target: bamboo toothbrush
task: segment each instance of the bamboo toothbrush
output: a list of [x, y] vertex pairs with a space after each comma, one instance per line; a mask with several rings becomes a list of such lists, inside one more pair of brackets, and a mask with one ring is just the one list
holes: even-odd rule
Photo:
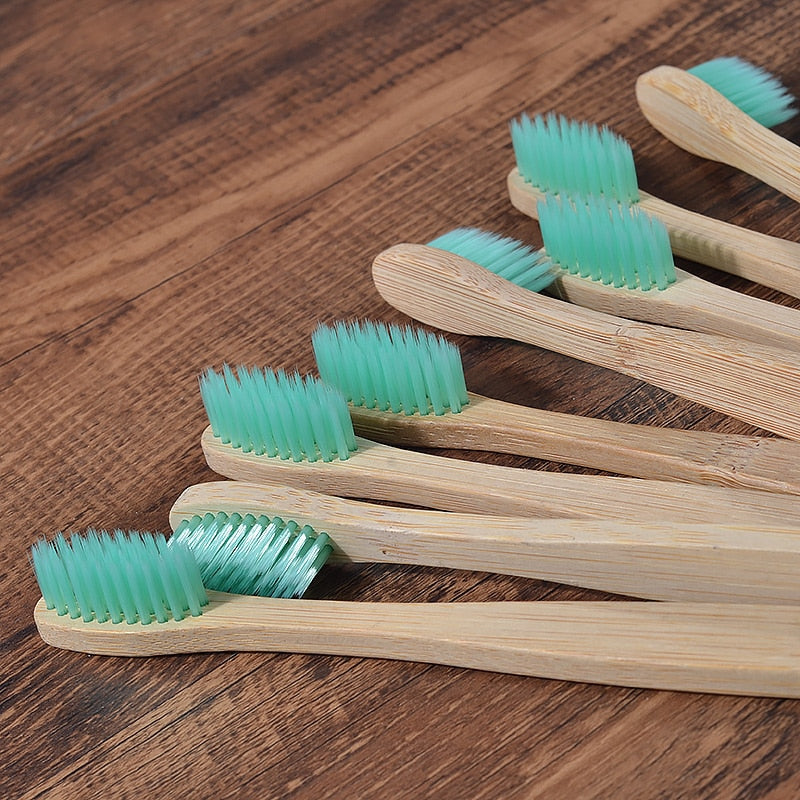
[[650, 523], [615, 520], [535, 519], [405, 509], [348, 500], [294, 488], [223, 481], [189, 486], [175, 502], [169, 516], [176, 540], [188, 543], [213, 538], [239, 540], [250, 527], [268, 527], [273, 519], [302, 520], [310, 529], [327, 532], [333, 543], [332, 561], [377, 562], [434, 566], [523, 576], [654, 600], [788, 604], [800, 603], [800, 528], [774, 528], [761, 525]]
[[[88, 568], [67, 573], [62, 564], [63, 551], [45, 548], [36, 571], [49, 574], [40, 584], [43, 596], [34, 609], [34, 619], [42, 639], [53, 646], [95, 654], [135, 656], [220, 651], [259, 651], [313, 653], [407, 660], [550, 678], [648, 688], [800, 698], [800, 609], [796, 606], [630, 602], [541, 602], [413, 604], [280, 599], [207, 591], [198, 583], [196, 564], [191, 581], [184, 580], [190, 558], [174, 560], [179, 548], [166, 548], [160, 556], [145, 548], [135, 563], [114, 549], [113, 545], [87, 560], [79, 547], [76, 560]], [[142, 603], [121, 576], [120, 561], [145, 583], [157, 586], [153, 599]], [[63, 597], [69, 596], [75, 613], [69, 612]], [[108, 621], [109, 604], [119, 622]], [[164, 587], [169, 587], [173, 598], [166, 601]]]
[[[739, 340], [635, 322], [573, 305], [525, 289], [499, 276], [474, 261], [436, 247], [414, 244], [399, 244], [379, 254], [373, 262], [373, 279], [380, 294], [393, 306], [419, 321], [455, 333], [515, 339], [615, 370], [789, 438], [800, 439], [800, 355]], [[488, 238], [480, 263], [490, 263], [496, 250], [492, 238]]]
[[339, 322], [329, 326], [321, 323], [311, 336], [318, 371], [324, 382], [338, 388], [347, 399], [355, 431], [359, 436], [392, 445], [480, 450], [510, 453], [596, 468], [623, 475], [750, 488], [800, 495], [800, 444], [783, 439], [732, 435], [627, 424], [519, 406], [467, 392], [460, 354], [455, 344], [422, 329], [365, 321]]
[[239, 368], [238, 374], [226, 367], [221, 374], [209, 369], [201, 379], [201, 394], [211, 423], [200, 440], [209, 467], [221, 475], [246, 482], [289, 485], [336, 495], [415, 505], [442, 510], [547, 517], [626, 518], [638, 521], [726, 522], [783, 525], [800, 525], [800, 500], [795, 496], [750, 490], [615, 477], [567, 474], [519, 469], [441, 457], [391, 447], [355, 437], [345, 399], [338, 391], [315, 380], [263, 370]]
[[[750, 174], [794, 199], [800, 202], [800, 148], [772, 131], [766, 125], [777, 124], [767, 119], [763, 124], [726, 97], [738, 86], [753, 88], [762, 101], [776, 92], [783, 109], [787, 111], [778, 121], [791, 117], [795, 112], [787, 108], [792, 99], [781, 85], [769, 74], [739, 59], [729, 59], [722, 70], [711, 69], [708, 64], [686, 71], [670, 66], [660, 66], [640, 76], [636, 84], [636, 95], [641, 110], [650, 123], [667, 138], [689, 152], [704, 158], [725, 163]], [[769, 84], [769, 80], [777, 82], [777, 89]]]
[[[600, 195], [627, 204], [633, 204], [666, 225], [673, 253], [681, 257], [736, 275], [800, 298], [800, 244], [764, 234], [707, 217], [661, 200], [639, 189], [632, 151], [627, 141], [607, 128], [572, 121], [553, 114], [532, 119], [524, 114], [511, 122], [511, 137], [517, 164], [507, 176], [507, 188], [512, 205], [528, 216], [538, 219], [538, 206], [547, 193], [572, 196]], [[729, 299], [728, 291], [678, 270], [678, 282], [669, 291], [672, 296], [679, 295], [680, 306], [669, 313], [680, 313], [681, 306], [692, 309], [696, 296], [709, 298], [701, 310], [718, 313], [717, 304], [725, 316]], [[761, 316], [758, 305], [750, 305], [744, 323], [728, 317], [730, 324], [748, 330]], [[773, 304], [780, 323], [792, 310]], [[572, 278], [569, 289], [575, 293], [585, 288]], [[763, 325], [770, 325], [770, 314], [765, 312]]]
[[539, 203], [538, 214], [546, 256], [560, 268], [552, 293], [579, 305], [628, 318], [708, 333], [733, 336], [760, 344], [800, 352], [800, 311], [745, 295], [715, 285], [675, 268], [666, 230], [662, 223], [634, 207], [626, 207], [600, 197], [591, 196], [573, 201], [549, 196]]

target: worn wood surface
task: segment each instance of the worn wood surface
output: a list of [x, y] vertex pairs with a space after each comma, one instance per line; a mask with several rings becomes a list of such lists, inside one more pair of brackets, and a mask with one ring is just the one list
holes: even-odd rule
[[[217, 477], [205, 466], [199, 442], [205, 422], [195, 379], [203, 367], [229, 361], [311, 370], [310, 334], [318, 322], [356, 315], [403, 322], [371, 285], [368, 266], [377, 252], [398, 241], [425, 241], [455, 225], [478, 225], [539, 244], [537, 226], [510, 206], [504, 181], [513, 162], [506, 122], [521, 111], [551, 111], [611, 125], [632, 143], [642, 189], [694, 210], [798, 242], [800, 210], [793, 201], [746, 175], [682, 152], [650, 127], [635, 104], [635, 77], [662, 62], [685, 67], [718, 55], [742, 55], [778, 74], [796, 95], [800, 88], [794, 50], [800, 8], [768, 0], [643, 0], [552, 2], [302, 0], [265, 3], [12, 0], [0, 6], [0, 225], [0, 392], [4, 525], [0, 538], [2, 796], [11, 798], [178, 797], [797, 797], [800, 792], [798, 702], [609, 688], [418, 664], [304, 655], [222, 654], [128, 660], [87, 656], [48, 648], [36, 635], [31, 614], [38, 595], [25, 552], [38, 535], [93, 526], [168, 530], [168, 508], [187, 485]], [[483, 395], [563, 412], [724, 432], [755, 433], [752, 427], [618, 374], [518, 343], [453, 336], [462, 348], [469, 387]], [[374, 565], [330, 568], [309, 593], [318, 598], [415, 601], [593, 599], [604, 595], [525, 579], [429, 568]], [[797, 308], [800, 302], [735, 277], [680, 264], [722, 285]], [[571, 469], [519, 457], [453, 452], [455, 456], [514, 466]], [[779, 128], [786, 139], [800, 141], [800, 119]]]

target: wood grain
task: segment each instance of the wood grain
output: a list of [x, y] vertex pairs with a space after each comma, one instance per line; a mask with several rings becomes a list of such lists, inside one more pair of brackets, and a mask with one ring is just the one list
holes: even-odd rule
[[170, 510], [170, 525], [175, 532], [184, 521], [210, 514], [299, 519], [333, 539], [332, 561], [408, 564], [518, 575], [647, 599], [691, 602], [797, 604], [800, 599], [800, 529], [761, 525], [723, 524], [629, 521], [617, 518], [599, 520], [496, 516], [410, 509], [339, 498], [326, 494], [279, 485], [250, 484], [240, 481], [211, 481], [185, 488]]
[[641, 109], [653, 126], [672, 141], [695, 155], [729, 164], [758, 178], [800, 202], [800, 148], [754, 120], [706, 83], [688, 72], [668, 66], [661, 66], [642, 75], [637, 81], [637, 97]]
[[373, 260], [372, 277], [383, 299], [415, 320], [454, 333], [507, 338], [542, 347], [626, 374], [789, 438], [800, 440], [800, 417], [794, 412], [794, 400], [800, 393], [800, 355], [794, 350], [765, 346], [734, 337], [703, 334], [688, 330], [637, 322], [573, 304], [523, 288], [458, 255], [428, 245], [401, 243], [384, 250]]
[[357, 450], [347, 459], [328, 462], [285, 459], [254, 454], [221, 442], [207, 426], [200, 443], [208, 465], [220, 475], [239, 481], [285, 485], [324, 492], [336, 496], [361, 498], [449, 511], [556, 518], [562, 517], [703, 523], [711, 517], [722, 522], [800, 526], [800, 503], [796, 495], [667, 481], [605, 476], [574, 475], [509, 468], [432, 455], [357, 439]]
[[211, 652], [286, 652], [411, 661], [493, 672], [654, 689], [800, 699], [800, 642], [796, 634], [800, 618], [798, 605], [753, 605], [728, 603], [565, 601], [561, 602], [377, 603], [261, 597], [210, 591], [201, 614], [154, 624], [105, 624], [57, 614], [41, 599], [34, 609], [34, 619], [42, 639], [56, 648], [107, 656], [140, 657]]
[[[591, 686], [418, 664], [307, 655], [221, 654], [127, 660], [84, 656], [48, 648], [36, 634], [31, 611], [38, 597], [25, 552], [38, 535], [93, 526], [168, 530], [168, 510], [185, 486], [212, 478], [198, 442], [205, 423], [195, 380], [202, 367], [227, 361], [311, 370], [310, 334], [318, 322], [356, 315], [406, 321], [379, 299], [368, 268], [375, 254], [398, 241], [425, 241], [455, 225], [477, 225], [536, 243], [536, 227], [509, 204], [504, 180], [513, 163], [506, 122], [523, 110], [560, 113], [611, 125], [633, 145], [641, 185], [669, 203], [796, 242], [800, 211], [794, 202], [742, 172], [689, 155], [655, 132], [636, 106], [636, 76], [662, 63], [687, 67], [719, 54], [740, 54], [772, 70], [797, 95], [800, 81], [792, 56], [799, 12], [793, 4], [754, 0], [578, 2], [406, 2], [377, 4], [354, 0], [255, 3], [34, 0], [0, 7], [2, 254], [0, 258], [0, 457], [6, 513], [0, 548], [3, 794], [11, 798], [168, 796], [403, 797], [796, 797], [800, 792], [797, 702]], [[551, 410], [609, 419], [750, 435], [761, 431], [636, 380], [544, 350], [494, 339], [459, 336], [469, 388], [486, 396]], [[524, 578], [409, 566], [332, 566], [312, 589], [314, 598], [410, 602], [605, 599], [604, 595]], [[790, 307], [798, 302], [740, 278], [681, 262], [681, 266], [721, 285]], [[582, 472], [516, 455], [448, 453], [480, 463]], [[800, 140], [800, 121], [790, 121], [778, 133]]]

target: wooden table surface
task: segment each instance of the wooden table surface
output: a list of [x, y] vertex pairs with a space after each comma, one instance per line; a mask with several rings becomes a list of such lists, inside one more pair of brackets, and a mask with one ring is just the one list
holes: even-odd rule
[[[185, 486], [217, 477], [205, 466], [198, 439], [206, 422], [196, 383], [200, 370], [226, 361], [312, 371], [310, 334], [318, 322], [359, 316], [403, 323], [407, 319], [381, 300], [370, 280], [374, 254], [397, 241], [426, 241], [454, 226], [476, 225], [540, 245], [538, 227], [510, 207], [504, 179], [513, 162], [507, 124], [519, 112], [558, 112], [610, 126], [631, 141], [642, 187], [680, 205], [771, 234], [799, 241], [800, 208], [744, 173], [691, 156], [657, 134], [639, 112], [633, 91], [637, 75], [661, 63], [687, 67], [719, 55], [740, 55], [771, 70], [797, 95], [800, 77], [795, 57], [800, 5], [772, 0], [641, 0], [558, 2], [279, 0], [275, 2], [13, 0], [0, 6], [0, 160], [2, 195], [0, 390], [4, 523], [0, 535], [2, 796], [7, 797], [435, 797], [439, 798], [586, 797], [799, 797], [798, 702], [604, 687], [408, 663], [286, 654], [221, 654], [124, 660], [50, 649], [38, 638], [30, 612], [39, 597], [26, 552], [38, 536], [97, 527], [168, 531], [168, 508]], [[631, 379], [528, 346], [498, 340], [451, 336], [461, 346], [469, 387], [483, 394], [532, 406], [623, 421], [742, 433], [755, 429]], [[524, 579], [436, 569], [370, 565], [328, 568], [309, 596], [409, 601], [604, 599], [603, 595]], [[786, 305], [798, 302], [738, 279], [691, 266], [718, 283]], [[460, 457], [534, 469], [577, 469], [517, 457], [471, 453]], [[779, 128], [788, 139], [800, 140], [800, 117]]]

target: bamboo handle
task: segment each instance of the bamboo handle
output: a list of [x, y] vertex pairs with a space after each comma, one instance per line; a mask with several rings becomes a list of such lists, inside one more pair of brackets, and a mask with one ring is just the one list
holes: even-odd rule
[[627, 374], [691, 400], [789, 438], [800, 439], [800, 354], [728, 338], [628, 321], [525, 290], [454, 254], [421, 245], [401, 244], [380, 253], [373, 263], [373, 279], [380, 294], [392, 305], [417, 320], [454, 333], [512, 338]]
[[655, 600], [789, 604], [800, 603], [800, 528], [770, 528], [759, 526], [629, 522], [617, 520], [535, 519], [402, 509], [347, 500], [293, 488], [226, 481], [189, 486], [175, 502], [169, 515], [173, 530], [185, 519], [212, 512], [292, 519], [330, 534], [334, 548], [333, 560], [424, 565], [522, 576]]
[[385, 501], [450, 511], [523, 516], [630, 519], [634, 521], [719, 522], [800, 526], [800, 500], [795, 496], [751, 490], [616, 477], [567, 474], [520, 469], [447, 458], [395, 448], [359, 439], [357, 452], [345, 461], [320, 462], [294, 461], [243, 452], [214, 438], [209, 426], [200, 440], [209, 467], [219, 474], [235, 480], [259, 484], [281, 484], [340, 496]]
[[[638, 207], [647, 213], [661, 220], [667, 228], [673, 252], [678, 256], [697, 263], [704, 264], [777, 290], [794, 297], [800, 297], [800, 244], [764, 234], [701, 215], [642, 192]], [[538, 202], [546, 196], [530, 184], [526, 183], [515, 166], [508, 175], [507, 184], [511, 202], [520, 212], [538, 220]]]
[[698, 77], [676, 67], [660, 66], [638, 77], [636, 85], [636, 95], [641, 110], [650, 123], [667, 138], [693, 154], [730, 165], [758, 178], [795, 200], [800, 201], [800, 148], [758, 123]]
[[595, 310], [631, 319], [711, 334], [734, 337], [770, 347], [787, 349], [796, 353], [800, 350], [800, 311], [737, 292], [703, 280], [680, 269], [676, 269], [677, 281], [666, 289], [643, 291], [637, 289], [617, 288], [562, 271], [553, 285], [552, 293], [565, 300]]
[[507, 453], [594, 468], [614, 473], [642, 478], [755, 489], [786, 494], [800, 494], [800, 443], [784, 439], [683, 430], [622, 423], [520, 406], [469, 393], [469, 402], [460, 413], [439, 415], [407, 415], [351, 406], [350, 411], [356, 433], [367, 439], [395, 446], [457, 449]]
[[57, 647], [104, 655], [143, 656], [197, 652], [256, 651], [323, 654], [404, 660], [564, 680], [658, 689], [800, 698], [800, 611], [797, 607], [726, 604], [668, 604], [633, 602], [530, 602], [426, 604], [369, 603], [259, 598], [209, 592], [211, 601], [202, 615], [175, 622], [127, 625], [73, 620], [46, 610], [41, 599], [34, 610], [34, 619], [43, 640]]

